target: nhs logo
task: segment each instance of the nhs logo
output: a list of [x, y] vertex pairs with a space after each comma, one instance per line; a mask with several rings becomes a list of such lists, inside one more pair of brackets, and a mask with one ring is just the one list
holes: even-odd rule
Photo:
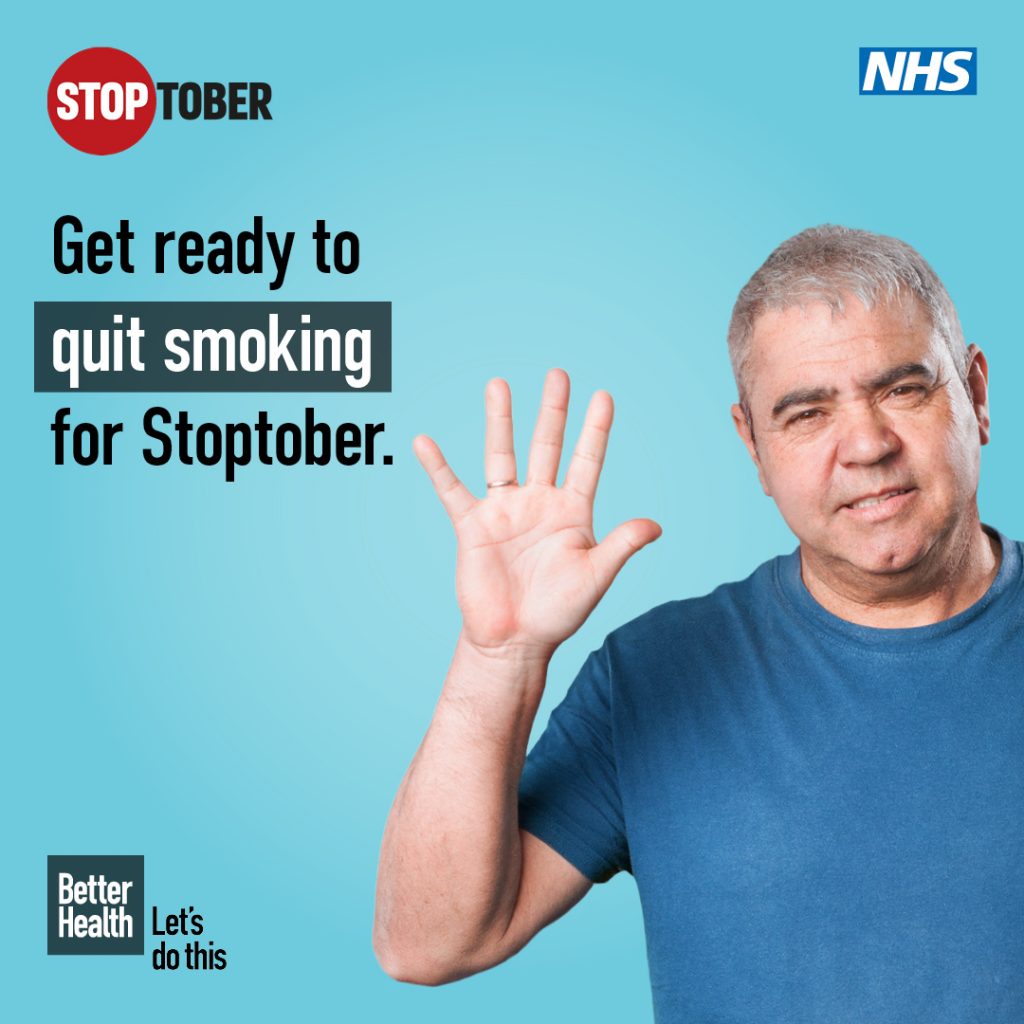
[[898, 94], [975, 95], [977, 91], [977, 48], [862, 48], [860, 50], [860, 71], [859, 88], [860, 94]]

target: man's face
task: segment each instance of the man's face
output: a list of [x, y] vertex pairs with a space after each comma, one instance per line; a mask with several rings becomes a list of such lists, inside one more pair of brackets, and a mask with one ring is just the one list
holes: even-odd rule
[[761, 482], [802, 544], [804, 554], [831, 571], [887, 574], [909, 569], [928, 556], [939, 557], [974, 514], [981, 446], [989, 439], [984, 355], [971, 345], [967, 392], [947, 347], [932, 329], [927, 313], [916, 300], [877, 305], [871, 310], [849, 295], [842, 317], [821, 302], [763, 313], [755, 323], [747, 375], [753, 435], [739, 406], [733, 406], [733, 419], [758, 468]]

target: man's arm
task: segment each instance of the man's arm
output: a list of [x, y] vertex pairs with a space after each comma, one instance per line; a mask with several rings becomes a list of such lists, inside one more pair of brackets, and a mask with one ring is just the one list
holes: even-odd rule
[[661, 532], [651, 520], [629, 520], [597, 545], [592, 530], [592, 506], [612, 419], [611, 397], [601, 391], [594, 396], [562, 488], [555, 485], [568, 403], [569, 380], [561, 370], [548, 375], [531, 448], [527, 481], [518, 485], [512, 445], [511, 399], [504, 381], [491, 381], [487, 391], [486, 479], [491, 486], [487, 498], [478, 502], [456, 478], [433, 441], [418, 437], [415, 448], [454, 524], [458, 541], [457, 591], [464, 625], [431, 725], [403, 781], [388, 820], [380, 859], [374, 945], [384, 969], [399, 979], [429, 984], [453, 980], [494, 965], [520, 949], [535, 933], [582, 898], [591, 882], [545, 843], [519, 830], [517, 793], [530, 731], [543, 690], [549, 661], [557, 646], [581, 625], [627, 559]]
[[375, 937], [376, 952], [384, 968], [397, 979], [435, 985], [489, 968], [516, 952], [540, 929], [579, 900], [592, 883], [553, 849], [517, 827], [517, 790], [530, 729], [543, 688], [547, 660], [482, 655], [460, 638], [432, 723], [396, 797], [382, 848]]

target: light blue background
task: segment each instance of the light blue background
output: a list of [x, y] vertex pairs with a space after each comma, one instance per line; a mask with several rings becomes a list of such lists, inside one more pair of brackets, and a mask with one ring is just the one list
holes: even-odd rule
[[[1005, 5], [863, 3], [832, 9], [817, 3], [776, 5], [516, 4], [50, 5], [6, 17], [3, 425], [5, 584], [3, 1015], [12, 1020], [295, 1020], [398, 1021], [644, 1020], [651, 1014], [641, 918], [631, 879], [612, 880], [501, 968], [438, 991], [399, 986], [379, 971], [369, 946], [376, 855], [390, 799], [428, 721], [457, 631], [451, 530], [409, 448], [415, 433], [430, 432], [471, 487], [481, 486], [482, 387], [492, 374], [511, 380], [524, 452], [544, 370], [560, 364], [574, 380], [573, 433], [592, 389], [610, 388], [619, 410], [596, 513], [599, 534], [634, 514], [658, 518], [666, 535], [630, 565], [586, 625], [556, 656], [541, 724], [587, 653], [615, 626], [663, 600], [705, 592], [795, 543], [756, 481], [727, 416], [733, 391], [723, 339], [735, 292], [775, 244], [804, 226], [829, 220], [896, 234], [917, 246], [936, 267], [991, 364], [995, 441], [985, 453], [982, 517], [1021, 537], [1020, 268], [1020, 12]], [[126, 422], [113, 468], [54, 468], [49, 424], [61, 397], [32, 394], [32, 300], [88, 299], [386, 299], [394, 302], [394, 393], [387, 396], [73, 396], [74, 418]], [[141, 959], [46, 957], [44, 872], [47, 853], [145, 853], [148, 903], [168, 912], [194, 905], [230, 961], [226, 972], [157, 974]], [[74, 152], [55, 135], [44, 111], [48, 79], [69, 54], [91, 45], [117, 45], [142, 60], [155, 80], [264, 79], [273, 84], [272, 123], [158, 122], [135, 149], [103, 159]], [[143, 464], [140, 415], [158, 402], [215, 421], [299, 417], [307, 402], [329, 419], [385, 420], [393, 468], [249, 468], [229, 487], [218, 470]], [[156, 229], [241, 230], [258, 213], [275, 229], [301, 231], [284, 289], [269, 294], [265, 279], [153, 276], [146, 241]], [[857, 96], [859, 45], [977, 45], [979, 96], [884, 99]], [[51, 224], [67, 211], [100, 229], [130, 217], [140, 248], [136, 276], [62, 278], [51, 266]], [[362, 268], [349, 279], [315, 272], [308, 234], [318, 216], [362, 239]]]

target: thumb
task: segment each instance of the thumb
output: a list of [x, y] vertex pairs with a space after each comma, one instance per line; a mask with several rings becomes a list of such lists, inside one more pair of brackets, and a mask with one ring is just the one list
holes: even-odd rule
[[589, 552], [597, 580], [603, 589], [607, 589], [628, 559], [643, 547], [660, 537], [663, 529], [651, 519], [633, 519], [621, 524], [609, 533], [607, 537]]

